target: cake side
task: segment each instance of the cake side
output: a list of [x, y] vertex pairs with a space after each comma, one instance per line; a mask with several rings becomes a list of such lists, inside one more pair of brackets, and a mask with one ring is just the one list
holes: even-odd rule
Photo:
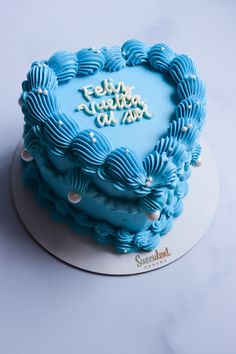
[[[33, 64], [23, 85], [23, 93], [20, 100], [25, 118], [24, 140], [25, 148], [22, 154], [23, 160], [28, 161], [25, 167], [25, 180], [28, 185], [33, 185], [45, 203], [51, 202], [51, 209], [60, 214], [68, 224], [89, 230], [99, 242], [113, 243], [119, 252], [130, 252], [140, 250], [150, 250], [156, 247], [161, 235], [169, 231], [173, 219], [182, 212], [182, 199], [188, 191], [186, 179], [190, 176], [190, 165], [199, 165], [200, 146], [198, 140], [205, 116], [205, 91], [204, 86], [198, 77], [193, 62], [188, 56], [175, 54], [165, 44], [159, 44], [149, 48], [139, 41], [132, 40], [125, 43], [121, 49], [102, 50], [84, 49], [75, 54], [66, 52], [58, 52], [46, 62], [37, 62]], [[90, 75], [102, 70], [121, 70], [127, 65], [144, 65], [144, 63], [172, 77], [177, 86], [177, 91], [180, 101], [177, 106], [175, 118], [170, 123], [166, 133], [142, 160], [130, 147], [120, 147], [113, 149], [111, 143], [104, 133], [91, 129], [80, 130], [78, 123], [62, 112], [58, 95], [58, 83], [72, 80], [77, 75]], [[117, 191], [115, 195], [109, 192], [111, 188]], [[57, 167], [63, 165], [63, 170]]]

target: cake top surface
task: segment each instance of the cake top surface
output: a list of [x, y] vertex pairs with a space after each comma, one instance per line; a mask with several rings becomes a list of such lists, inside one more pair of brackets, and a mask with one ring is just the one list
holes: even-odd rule
[[36, 149], [39, 145], [47, 148], [51, 155], [62, 158], [61, 164], [80, 167], [84, 173], [95, 174], [103, 180], [111, 180], [117, 190], [133, 190], [140, 195], [147, 194], [150, 189], [149, 176], [159, 169], [165, 179], [170, 178], [174, 168], [184, 160], [183, 156], [196, 146], [205, 115], [205, 88], [198, 76], [192, 59], [186, 55], [178, 55], [164, 43], [156, 44], [150, 47], [138, 40], [129, 40], [121, 46], [100, 49], [86, 48], [74, 53], [67, 51], [57, 52], [47, 60], [34, 62], [22, 86], [23, 90], [20, 101], [25, 118], [26, 126], [24, 134], [25, 145], [31, 150]]
[[108, 138], [113, 149], [123, 146], [132, 149], [142, 158], [153, 149], [156, 142], [166, 131], [175, 111], [175, 104], [177, 100], [175, 89], [172, 82], [162, 73], [158, 73], [148, 65], [138, 65], [133, 67], [127, 67], [115, 72], [100, 71], [96, 75], [78, 76], [67, 83], [59, 85], [58, 89], [59, 97], [63, 111], [77, 121], [81, 129], [91, 129], [103, 134]]

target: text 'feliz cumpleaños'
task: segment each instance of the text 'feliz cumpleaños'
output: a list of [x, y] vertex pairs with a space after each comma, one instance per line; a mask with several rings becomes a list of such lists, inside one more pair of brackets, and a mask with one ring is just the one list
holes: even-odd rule
[[[100, 128], [107, 126], [115, 126], [118, 124], [130, 124], [139, 121], [143, 118], [149, 119], [152, 118], [153, 114], [149, 112], [146, 101], [142, 100], [140, 94], [132, 94], [134, 87], [132, 86], [126, 86], [123, 81], [119, 81], [117, 85], [113, 84], [113, 79], [105, 79], [98, 86], [88, 85], [83, 86], [78, 90], [83, 93], [83, 97], [89, 102], [79, 104], [76, 111], [82, 111], [91, 116], [96, 116], [95, 120], [95, 124]], [[119, 122], [115, 113], [117, 111], [124, 111], [121, 119]], [[109, 98], [105, 98], [104, 96], [110, 96]], [[100, 100], [94, 100], [100, 98]]]

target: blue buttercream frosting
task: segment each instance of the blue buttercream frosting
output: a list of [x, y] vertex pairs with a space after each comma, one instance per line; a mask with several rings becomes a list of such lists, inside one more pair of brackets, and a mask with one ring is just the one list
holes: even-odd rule
[[[143, 251], [150, 251], [158, 245], [162, 236], [171, 230], [174, 218], [180, 215], [183, 209], [182, 200], [188, 192], [187, 180], [191, 174], [191, 165], [195, 166], [199, 163], [201, 147], [198, 141], [205, 119], [205, 87], [198, 75], [192, 59], [186, 55], [177, 55], [168, 45], [161, 43], [150, 47], [138, 40], [133, 39], [124, 43], [122, 47], [103, 48], [99, 49], [91, 48], [83, 49], [75, 53], [67, 51], [59, 51], [46, 60], [34, 62], [22, 86], [20, 101], [25, 121], [23, 138], [25, 147], [34, 159], [29, 162], [23, 161], [25, 183], [33, 189], [41, 203], [50, 210], [55, 219], [65, 223], [75, 230], [88, 232], [98, 242], [103, 244], [110, 243], [121, 253]], [[130, 79], [129, 69], [144, 65], [147, 75], [142, 71], [141, 79], [150, 76], [150, 80], [158, 74], [163, 73], [170, 76], [177, 93], [170, 104], [157, 99], [159, 106], [155, 107], [156, 121], [150, 121], [151, 117], [142, 118], [118, 129], [112, 126], [101, 129], [91, 124], [91, 117], [81, 118], [81, 111], [75, 119], [75, 107], [66, 113], [60, 99], [64, 89], [68, 88], [68, 96], [73, 88], [69, 83], [80, 78], [86, 78], [93, 74], [95, 78], [102, 73], [109, 72], [113, 75], [123, 70]], [[141, 148], [136, 151], [127, 144], [116, 147], [114, 143], [120, 140], [123, 134], [127, 135], [131, 142], [137, 141]], [[102, 87], [96, 89], [95, 93], [91, 92], [92, 86], [85, 79], [89, 95], [83, 101], [91, 104], [93, 95], [97, 98], [104, 95]], [[80, 196], [78, 204], [72, 204], [68, 199], [68, 192], [76, 193]], [[151, 122], [156, 123], [151, 126], [153, 131], [157, 130], [157, 138], [149, 141], [148, 128]], [[157, 87], [152, 86], [152, 90], [158, 96], [164, 82], [159, 79]], [[143, 108], [148, 97], [142, 98], [137, 92], [136, 99]], [[142, 146], [148, 146], [149, 150], [141, 155]], [[177, 107], [170, 113], [165, 107]], [[149, 83], [143, 79], [141, 83], [146, 87]], [[106, 98], [111, 105], [109, 92]], [[132, 94], [126, 93], [129, 101]], [[159, 109], [163, 118], [158, 117]], [[142, 70], [136, 72], [137, 77]], [[151, 104], [156, 100], [152, 97]], [[127, 84], [132, 86], [132, 80]]]
[[111, 151], [111, 147], [110, 143], [106, 137], [102, 133], [98, 133], [91, 130], [85, 130], [80, 132], [79, 132], [77, 136], [72, 140], [70, 148], [70, 154], [73, 160], [79, 162], [83, 167], [87, 166], [88, 168], [93, 167], [97, 167], [103, 165]]
[[201, 79], [200, 80], [197, 76], [193, 76], [193, 77], [184, 78], [184, 79], [180, 81], [177, 87], [177, 91], [178, 95], [181, 100], [189, 98], [193, 98], [198, 101], [197, 102], [201, 103], [205, 103], [205, 87]]
[[146, 174], [141, 162], [136, 154], [127, 148], [118, 148], [110, 153], [110, 155], [108, 156], [103, 170], [100, 171], [100, 175], [106, 179], [108, 178], [116, 182], [113, 182], [114, 187], [119, 190], [132, 189], [145, 189]]
[[141, 41], [133, 39], [134, 40], [129, 40], [125, 42], [121, 48], [122, 56], [126, 59], [126, 63], [128, 66], [132, 66], [142, 64], [146, 62], [147, 62], [148, 58], [147, 50], [148, 50], [147, 46]]
[[78, 69], [78, 63], [76, 55], [72, 52], [66, 51], [59, 51], [50, 57], [50, 58], [47, 63], [50, 68], [52, 68], [56, 75], [59, 83], [63, 83], [68, 81], [74, 78], [74, 77], [77, 73]]
[[103, 47], [102, 52], [104, 55], [106, 60], [104, 69], [107, 71], [111, 72], [118, 71], [125, 67], [126, 65], [126, 61], [122, 55], [121, 50], [122, 49], [118, 46], [115, 46], [109, 49]]
[[200, 127], [204, 124], [206, 113], [204, 105], [197, 101], [192, 97], [185, 99], [181, 100], [181, 101], [176, 108], [176, 117], [177, 119], [182, 118], [188, 118], [191, 120]]
[[77, 74], [80, 75], [89, 75], [97, 73], [99, 71], [103, 70], [105, 63], [105, 58], [101, 50], [96, 50], [92, 48], [87, 48], [89, 49], [83, 49], [77, 52], [76, 55], [78, 63], [78, 70]]
[[[32, 66], [31, 70], [28, 72], [27, 76], [27, 80], [28, 81], [24, 82], [27, 87], [27, 91], [31, 91], [34, 89], [40, 89], [44, 90], [45, 89], [54, 91], [57, 88], [58, 84], [58, 79], [55, 72], [47, 65], [46, 64], [42, 64], [35, 62]], [[23, 89], [24, 91], [24, 86]]]
[[155, 69], [162, 72], [168, 71], [170, 67], [170, 65], [175, 56], [175, 54], [170, 48], [170, 47], [163, 43], [159, 44], [157, 44], [150, 48], [148, 52], [148, 56], [151, 66]]
[[197, 72], [196, 73], [196, 68], [192, 60], [189, 56], [185, 55], [178, 55], [171, 61], [170, 66], [170, 73], [173, 78], [177, 83], [184, 79], [189, 77], [190, 76], [196, 76]]

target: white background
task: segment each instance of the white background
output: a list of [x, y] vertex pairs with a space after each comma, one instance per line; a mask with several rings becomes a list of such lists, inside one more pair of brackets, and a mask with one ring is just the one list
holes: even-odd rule
[[[235, 25], [236, 1], [158, 1], [101, 1], [0, 1], [0, 102], [1, 106], [0, 133], [0, 174], [1, 178], [0, 193], [1, 197], [0, 210], [0, 354], [87, 354], [94, 353], [111, 354], [142, 353], [157, 354], [208, 354], [235, 353], [236, 268], [235, 187], [235, 101], [236, 57]], [[137, 276], [125, 277], [113, 277], [90, 274], [67, 266], [43, 251], [28, 234], [18, 219], [10, 197], [9, 178], [9, 169], [13, 151], [22, 134], [22, 115], [16, 103], [20, 92], [20, 85], [32, 61], [47, 58], [55, 51], [61, 49], [77, 50], [82, 47], [121, 44], [128, 38], [139, 38], [151, 44], [163, 41], [171, 45], [176, 52], [190, 54], [195, 60], [208, 89], [208, 118], [204, 135], [215, 156], [220, 173], [221, 185], [220, 203], [213, 223], [202, 241], [189, 253], [178, 261], [160, 270]]]

